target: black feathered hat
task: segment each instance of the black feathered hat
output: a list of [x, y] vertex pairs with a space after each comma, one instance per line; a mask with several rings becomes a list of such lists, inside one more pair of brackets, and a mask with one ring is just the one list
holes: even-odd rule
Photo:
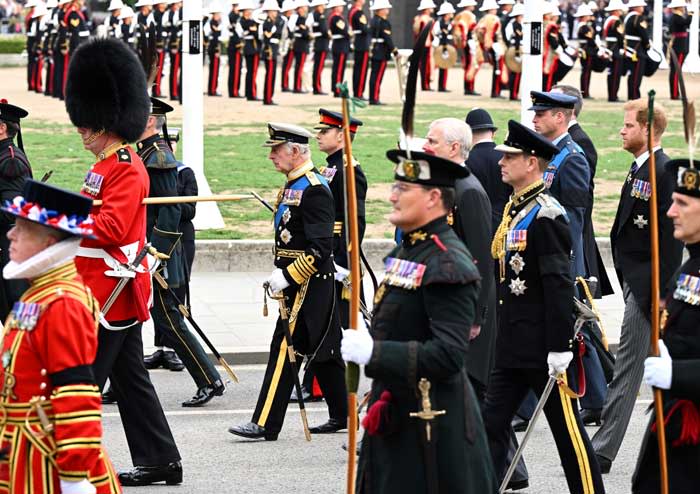
[[67, 76], [65, 100], [67, 110], [73, 125], [90, 129], [95, 131], [104, 130], [115, 134], [129, 142], [137, 141], [145, 129], [151, 105], [147, 89], [146, 77], [141, 64], [134, 53], [122, 41], [110, 38], [93, 40], [82, 44], [71, 57]]

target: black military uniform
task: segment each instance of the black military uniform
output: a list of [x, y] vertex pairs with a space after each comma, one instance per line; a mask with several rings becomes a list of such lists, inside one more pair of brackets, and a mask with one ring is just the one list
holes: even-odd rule
[[294, 26], [294, 41], [292, 47], [295, 62], [293, 92], [298, 93], [302, 93], [302, 79], [306, 58], [309, 52], [309, 43], [312, 38], [307, 22], [307, 17], [297, 14], [296, 18], [296, 22]]
[[592, 22], [581, 23], [578, 31], [579, 51], [579, 57], [581, 65], [580, 88], [583, 98], [590, 98], [590, 82], [593, 69], [593, 62], [597, 54], [598, 49], [595, 40], [595, 28]]
[[617, 13], [619, 11], [614, 11], [605, 21], [603, 29], [603, 37], [610, 60], [607, 77], [608, 102], [618, 101], [618, 94], [621, 78], [625, 69], [624, 42], [624, 24]]
[[243, 52], [246, 64], [245, 98], [251, 102], [257, 99], [257, 83], [256, 78], [260, 58], [258, 32], [258, 24], [252, 16], [244, 17], [239, 20], [239, 24], [241, 29], [241, 37], [244, 43]]
[[214, 13], [212, 13], [208, 25], [208, 44], [207, 51], [209, 59], [208, 96], [221, 96], [218, 92], [218, 83], [220, 67], [221, 45], [220, 39], [222, 28], [220, 19], [214, 18]]
[[262, 26], [261, 36], [262, 46], [262, 59], [266, 69], [263, 99], [265, 105], [274, 105], [273, 99], [276, 76], [277, 61], [282, 33], [284, 28], [284, 22], [279, 15], [273, 20], [269, 15]]
[[[683, 15], [683, 7], [674, 9], [670, 20], [669, 29], [671, 37], [669, 49], [674, 51], [678, 59], [681, 69], [689, 51], [689, 27], [692, 21], [693, 11], [689, 10], [687, 15]], [[679, 75], [675, 65], [669, 60], [670, 67], [669, 80], [671, 99], [680, 99]]]
[[[179, 310], [178, 305], [168, 288], [176, 288], [185, 283], [185, 268], [182, 249], [179, 243], [181, 234], [178, 230], [180, 219], [180, 207], [177, 203], [167, 205], [149, 205], [147, 209], [147, 238], [158, 251], [171, 257], [166, 261], [162, 261], [162, 266], [158, 271], [168, 287], [154, 282], [153, 306], [151, 310], [157, 347], [164, 346], [173, 348], [182, 361], [198, 387], [197, 395], [182, 404], [187, 407], [201, 406], [216, 396], [222, 395], [225, 388], [220, 376], [207, 356], [196, 337], [189, 331]], [[146, 167], [150, 181], [149, 197], [165, 197], [177, 195], [177, 161], [168, 144], [158, 133], [137, 142], [138, 153]], [[152, 116], [163, 117], [173, 109], [162, 101], [152, 98]]]
[[[18, 135], [18, 141], [19, 147], [14, 144], [12, 136], [0, 141], [0, 202], [11, 201], [18, 195], [22, 195], [24, 184], [27, 179], [32, 178], [32, 170], [28, 159], [23, 150], [20, 131]], [[2, 279], [0, 283], [0, 320], [4, 321], [15, 303], [29, 286], [25, 280], [8, 280]], [[8, 231], [14, 226], [14, 216], [4, 213], [0, 215], [0, 261], [4, 267], [10, 261], [9, 254], [9, 240], [7, 236]], [[28, 112], [21, 108], [10, 104], [2, 100], [0, 104], [0, 123], [7, 123], [20, 125], [20, 120], [28, 116]]]
[[244, 43], [237, 30], [237, 26], [241, 17], [238, 10], [238, 5], [234, 4], [228, 15], [230, 35], [227, 48], [228, 60], [228, 93], [229, 97], [236, 98], [240, 97], [240, 81], [242, 70], [242, 51]]
[[312, 74], [313, 82], [313, 94], [321, 95], [326, 94], [322, 89], [322, 73], [327, 55], [330, 47], [330, 37], [329, 28], [325, 12], [317, 8], [312, 14], [312, 29], [311, 34], [314, 40], [313, 46], [314, 58]]
[[[487, 442], [478, 406], [465, 369], [468, 344], [468, 327], [473, 323], [479, 287], [479, 274], [468, 251], [442, 216], [404, 235], [402, 241], [385, 259], [386, 275], [375, 296], [374, 313], [370, 333], [374, 341], [370, 358], [365, 367], [365, 374], [373, 380], [357, 477], [357, 494], [382, 493], [429, 492], [467, 493], [472, 492], [496, 492], [495, 477], [488, 455]], [[420, 152], [411, 152], [412, 160], [407, 160], [405, 152], [396, 150], [387, 152], [388, 159], [398, 163], [395, 175], [397, 181], [439, 187], [453, 187], [456, 179], [469, 174], [466, 168], [450, 161]], [[426, 422], [411, 415], [424, 409], [426, 398], [434, 410], [442, 410], [446, 414], [433, 418], [429, 434]], [[426, 167], [430, 179], [419, 179]]]
[[[496, 350], [496, 362], [489, 383], [484, 414], [491, 452], [497, 473], [500, 477], [505, 473], [511, 420], [523, 399], [531, 389], [538, 395], [542, 393], [548, 380], [547, 367], [549, 353], [569, 352], [573, 333], [573, 306], [574, 286], [570, 269], [571, 235], [565, 210], [555, 199], [547, 194], [544, 180], [538, 180], [511, 196], [502, 223], [494, 237], [492, 250], [499, 263], [499, 326]], [[560, 384], [553, 390], [545, 404], [544, 411], [555, 440], [570, 492], [575, 493], [587, 492], [600, 494], [605, 492], [598, 464], [592, 446], [579, 417], [577, 404], [563, 391], [568, 378], [562, 374]], [[529, 153], [549, 161], [559, 150], [543, 137], [511, 119], [505, 144], [495, 148], [506, 153]]]
[[[346, 207], [345, 202], [345, 159], [344, 148], [326, 157], [327, 166], [321, 167], [319, 171], [327, 180], [334, 199], [335, 211], [333, 252], [335, 264], [349, 270], [349, 260], [347, 250], [347, 244], [348, 240], [345, 222]], [[367, 191], [367, 179], [358, 162], [352, 161], [355, 169], [355, 182], [357, 197], [357, 215], [359, 240], [361, 245], [366, 227], [365, 214], [365, 203]], [[342, 115], [337, 112], [319, 109], [320, 120], [315, 129], [342, 128]], [[347, 296], [343, 296], [343, 286], [342, 282], [336, 282], [337, 301], [341, 324], [343, 328], [348, 327], [349, 315], [349, 301]], [[353, 136], [362, 124], [360, 120], [350, 117], [350, 131]]]
[[[518, 21], [517, 16], [505, 27], [505, 32], [506, 34], [504, 38], [509, 48], [513, 47], [520, 52], [523, 38], [522, 24]], [[509, 71], [509, 100], [519, 100], [519, 92], [522, 72]]]
[[[344, 367], [336, 358], [340, 349], [340, 326], [334, 302], [333, 233], [334, 210], [333, 197], [326, 179], [317, 171], [310, 160], [287, 173], [287, 182], [279, 192], [275, 212], [275, 237], [274, 264], [289, 285], [283, 290], [291, 314], [289, 326], [295, 350], [306, 357], [313, 366], [329, 408], [330, 419], [346, 424], [347, 414], [347, 394], [345, 390]], [[276, 440], [282, 427], [293, 383], [282, 319], [278, 317], [270, 348], [270, 355], [257, 404], [251, 422], [229, 428], [230, 433], [247, 438]], [[263, 146], [273, 147], [290, 142], [307, 145], [311, 134], [299, 127], [285, 124], [268, 124], [269, 138]]]
[[373, 47], [371, 56], [372, 60], [370, 80], [370, 105], [380, 105], [380, 91], [382, 82], [388, 61], [397, 49], [394, 44], [392, 37], [392, 28], [388, 19], [376, 15], [372, 18], [371, 31]]
[[54, 62], [54, 56], [53, 45], [57, 30], [57, 25], [58, 21], [57, 17], [58, 7], [54, 7], [47, 15], [47, 19], [45, 27], [43, 45], [43, 55], [45, 63], [44, 63], [46, 71], [45, 73], [44, 94], [48, 96], [53, 96], [54, 71], [55, 69]]
[[26, 37], [27, 67], [27, 82], [29, 91], [34, 91], [36, 86], [36, 72], [38, 64], [38, 60], [36, 54], [36, 47], [38, 43], [38, 27], [40, 20], [39, 18], [34, 18], [33, 15], [35, 7], [33, 7], [29, 12], [26, 17], [25, 27]]
[[[450, 17], [444, 15], [439, 18], [437, 24], [438, 34], [437, 36], [439, 45], [445, 49], [449, 45], [453, 45], [453, 37], [452, 33], [453, 25]], [[440, 68], [438, 72], [438, 91], [443, 92], [447, 92], [447, 83], [448, 69]]]
[[[700, 326], [700, 243], [686, 244], [690, 258], [683, 264], [677, 277], [674, 291], [669, 293], [664, 314], [663, 340], [668, 351], [671, 367], [670, 386], [663, 391], [667, 464], [668, 468], [669, 492], [678, 493], [690, 493], [695, 491], [700, 480], [698, 468], [700, 457], [699, 432], [697, 418], [700, 413], [700, 389], [698, 385], [700, 372], [700, 340], [698, 330]], [[648, 494], [661, 492], [655, 414], [653, 410], [644, 436], [636, 470], [632, 480], [632, 493], [637, 494]], [[696, 160], [692, 163], [687, 159], [671, 160], [667, 167], [672, 175], [677, 177], [675, 192], [683, 195], [685, 201], [697, 202], [700, 195], [698, 169], [700, 162]]]
[[[492, 141], [475, 143], [471, 149], [466, 163], [473, 175], [477, 177], [484, 188], [490, 200], [492, 213], [492, 232], [496, 231], [501, 222], [504, 208], [509, 199], [512, 192], [512, 187], [502, 181], [499, 162], [504, 153], [495, 150], [496, 144]], [[497, 129], [489, 113], [485, 109], [477, 108], [470, 111], [466, 118], [466, 122], [473, 131], [488, 130], [496, 131]]]
[[628, 73], [627, 83], [628, 95], [629, 100], [637, 99], [641, 98], [640, 89], [642, 78], [645, 74], [645, 69], [647, 57], [646, 51], [650, 46], [650, 39], [647, 31], [648, 23], [646, 16], [635, 11], [631, 11], [627, 15], [624, 22], [624, 43], [626, 72]]
[[339, 97], [340, 91], [336, 84], [344, 82], [344, 77], [347, 60], [350, 50], [350, 27], [341, 13], [331, 13], [328, 23], [330, 30], [332, 43], [331, 48], [333, 58], [333, 62], [331, 76], [331, 86], [334, 96]]
[[182, 63], [182, 12], [181, 8], [172, 7], [168, 14], [168, 28], [169, 32], [168, 41], [168, 48], [170, 55], [169, 86], [169, 94], [170, 100], [176, 100], [181, 102], [181, 85]]
[[354, 37], [354, 45], [353, 88], [353, 95], [358, 98], [363, 98], [369, 61], [370, 37], [370, 32], [368, 20], [363, 10], [353, 7], [348, 16]]
[[167, 22], [167, 10], [159, 10], [159, 5], [164, 5], [166, 4], [159, 0], [154, 3], [153, 17], [156, 28], [156, 39], [157, 63], [157, 70], [153, 88], [153, 96], [158, 98], [162, 96], [161, 89], [161, 85], [165, 56], [166, 43], [168, 35]]
[[63, 99], [64, 87], [68, 66], [68, 42], [67, 35], [68, 31], [67, 27], [66, 18], [67, 9], [69, 8], [68, 4], [64, 4], [58, 7], [57, 15], [58, 27], [53, 46], [54, 60], [55, 70], [54, 68], [53, 90], [54, 88], [53, 96], [62, 100]]

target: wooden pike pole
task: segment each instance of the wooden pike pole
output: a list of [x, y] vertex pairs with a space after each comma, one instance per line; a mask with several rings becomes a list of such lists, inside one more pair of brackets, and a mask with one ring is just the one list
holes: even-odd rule
[[[656, 162], [653, 150], [654, 140], [654, 132], [653, 128], [654, 118], [654, 103], [655, 91], [651, 90], [648, 94], [648, 136], [649, 166], [649, 178], [651, 189], [651, 194], [649, 202], [650, 214], [651, 258], [652, 263], [651, 270], [651, 355], [659, 356], [658, 342], [660, 331], [660, 314], [659, 307], [660, 285], [659, 258], [657, 197], [656, 170]], [[668, 494], [669, 490], [664, 417], [663, 400], [661, 389], [653, 388], [655, 416], [659, 454], [659, 458], [661, 489], [661, 494]]]
[[[349, 92], [346, 85], [341, 91], [342, 99], [343, 130], [345, 161], [344, 165], [346, 192], [346, 209], [347, 227], [346, 232], [348, 243], [347, 251], [349, 256], [350, 266], [351, 293], [350, 302], [349, 327], [354, 329], [358, 327], [358, 315], [360, 308], [361, 275], [360, 270], [360, 251], [358, 227], [356, 184], [352, 153], [352, 142], [350, 132], [349, 101]], [[347, 494], [355, 494], [356, 456], [358, 419], [357, 404], [357, 393], [359, 385], [359, 365], [352, 362], [346, 362], [346, 383], [348, 394], [348, 449], [347, 481], [346, 490]]]
[[[229, 195], [192, 196], [149, 197], [143, 198], [142, 205], [168, 204], [172, 204], [196, 202], [213, 202], [236, 201], [252, 199], [256, 199], [253, 195], [247, 194], [231, 194]], [[99, 206], [103, 205], [103, 200], [93, 200], [93, 206]]]

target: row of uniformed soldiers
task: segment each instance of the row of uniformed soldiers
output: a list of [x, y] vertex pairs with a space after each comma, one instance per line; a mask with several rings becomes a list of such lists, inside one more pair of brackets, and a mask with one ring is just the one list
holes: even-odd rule
[[29, 0], [26, 5], [28, 9], [25, 19], [27, 38], [28, 67], [27, 74], [28, 90], [63, 99], [67, 70], [71, 55], [81, 43], [88, 39], [89, 34], [88, 23], [83, 6], [82, 0], [49, 0], [46, 4], [33, 0]]
[[[627, 5], [618, 0], [612, 0], [604, 10], [610, 14], [600, 26], [601, 13], [589, 4], [581, 3], [573, 16], [577, 21], [577, 32], [571, 38], [578, 40], [578, 47], [568, 44], [560, 23], [561, 15], [558, 2], [543, 2], [543, 90], [548, 91], [565, 77], [578, 59], [581, 65], [580, 88], [585, 98], [590, 98], [591, 73], [607, 71], [608, 101], [616, 101], [621, 78], [628, 73], [628, 99], [638, 99], [642, 77], [653, 75], [660, 61], [660, 55], [651, 50], [648, 20], [644, 14], [646, 0], [631, 0]], [[461, 54], [464, 73], [464, 95], [477, 95], [474, 88], [476, 74], [483, 63], [493, 65], [491, 97], [500, 97], [502, 90], [509, 87], [511, 99], [519, 99], [521, 61], [523, 5], [512, 0], [485, 0], [478, 10], [484, 14], [475, 14], [476, 0], [461, 0], [456, 6], [459, 11], [448, 1], [443, 2], [437, 12], [434, 27], [426, 42], [428, 49], [421, 62], [421, 88], [430, 91], [434, 64], [432, 47], [454, 45]], [[668, 47], [677, 54], [681, 66], [688, 52], [688, 30], [693, 14], [682, 0], [677, 0], [667, 6], [673, 10], [670, 22], [671, 41]], [[415, 38], [432, 18], [437, 5], [431, 0], [421, 0], [413, 24]], [[679, 99], [678, 74], [672, 65], [669, 80], [672, 99]], [[440, 68], [438, 74], [438, 91], [446, 91], [447, 69]]]

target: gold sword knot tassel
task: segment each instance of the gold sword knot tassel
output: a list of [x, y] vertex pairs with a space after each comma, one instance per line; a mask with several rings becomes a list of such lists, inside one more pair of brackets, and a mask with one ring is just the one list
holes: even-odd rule
[[426, 433], [426, 438], [429, 443], [431, 440], [431, 423], [437, 416], [446, 415], [446, 410], [433, 410], [430, 398], [430, 393], [431, 383], [425, 378], [421, 378], [418, 385], [421, 394], [422, 410], [417, 412], [411, 412], [409, 417], [421, 419], [425, 421]]

